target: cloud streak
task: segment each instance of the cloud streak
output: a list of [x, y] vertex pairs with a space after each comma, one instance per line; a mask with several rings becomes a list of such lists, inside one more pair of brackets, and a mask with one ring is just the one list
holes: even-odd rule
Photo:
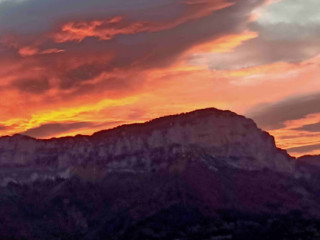
[[80, 42], [89, 37], [95, 37], [101, 40], [110, 40], [119, 35], [130, 35], [145, 32], [157, 32], [174, 28], [189, 21], [204, 17], [209, 15], [214, 11], [229, 7], [234, 4], [223, 0], [215, 1], [202, 0], [204, 1], [187, 1], [186, 3], [188, 11], [179, 18], [169, 21], [160, 22], [150, 21], [135, 21], [131, 22], [125, 19], [121, 16], [117, 16], [104, 20], [95, 20], [87, 22], [69, 22], [63, 25], [60, 32], [56, 33], [54, 36], [55, 41], [59, 43], [70, 41], [76, 41]]
[[29, 129], [21, 134], [36, 138], [48, 138], [61, 135], [73, 133], [74, 131], [78, 131], [82, 129], [93, 128], [103, 127], [107, 127], [121, 124], [123, 122], [119, 121], [114, 121], [116, 122], [106, 122], [102, 123], [92, 122], [75, 122], [53, 123], [48, 123]]
[[275, 103], [256, 106], [250, 111], [249, 110], [248, 116], [252, 117], [262, 128], [270, 130], [284, 127], [286, 121], [300, 119], [310, 114], [316, 113], [320, 113], [319, 103], [320, 101], [320, 93], [315, 94], [311, 95], [298, 96], [291, 98], [286, 99]]
[[314, 145], [310, 145], [298, 147], [293, 148], [289, 148], [288, 151], [294, 153], [303, 154], [309, 152], [315, 151], [316, 150], [320, 150], [320, 144], [316, 144]]
[[305, 131], [312, 132], [319, 132], [320, 134], [320, 122], [318, 123], [303, 125], [302, 127], [294, 129], [295, 130]]

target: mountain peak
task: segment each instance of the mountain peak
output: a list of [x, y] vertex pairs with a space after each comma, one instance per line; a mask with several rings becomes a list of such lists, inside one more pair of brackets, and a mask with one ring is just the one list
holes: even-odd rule
[[[133, 128], [131, 129], [138, 128], [152, 128], [154, 129], [163, 127], [167, 127], [175, 123], [179, 123], [182, 124], [186, 123], [190, 124], [197, 119], [200, 120], [204, 118], [213, 117], [227, 117], [234, 118], [232, 117], [239, 118], [245, 118], [245, 117], [237, 114], [228, 110], [220, 110], [216, 108], [206, 108], [204, 109], [200, 109], [189, 112], [182, 113], [178, 114], [164, 116], [150, 120], [144, 123], [127, 124], [116, 127], [112, 129], [104, 130], [94, 133], [93, 136], [96, 136], [110, 131], [119, 130], [117, 129], [123, 130], [124, 128], [128, 129]], [[250, 119], [246, 119], [249, 121], [255, 126], [257, 125]]]

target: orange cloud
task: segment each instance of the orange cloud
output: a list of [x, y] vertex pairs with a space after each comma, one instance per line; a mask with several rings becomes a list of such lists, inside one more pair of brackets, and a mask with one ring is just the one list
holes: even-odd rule
[[60, 31], [54, 34], [53, 38], [54, 38], [56, 42], [61, 43], [71, 41], [75, 41], [80, 42], [89, 37], [94, 37], [100, 40], [110, 40], [119, 35], [129, 35], [144, 32], [157, 32], [173, 28], [192, 20], [207, 16], [215, 11], [232, 6], [233, 4], [224, 0], [214, 1], [203, 0], [199, 1], [191, 0], [186, 2], [187, 10], [181, 17], [171, 21], [158, 22], [146, 21], [135, 21], [131, 22], [121, 16], [116, 16], [105, 20], [101, 20], [74, 22], [69, 22], [63, 25]]
[[[320, 144], [320, 131], [310, 132], [312, 131], [303, 130], [303, 126], [311, 124], [315, 124], [320, 123], [320, 113], [316, 114], [310, 114], [300, 119], [292, 120], [285, 122], [285, 127], [280, 129], [269, 131], [272, 135], [274, 135], [278, 146], [285, 149], [298, 149], [302, 147], [306, 147]], [[310, 152], [301, 152], [293, 150], [289, 152], [296, 156], [300, 156]], [[319, 146], [319, 150], [314, 150], [311, 152], [319, 152], [320, 148]]]
[[122, 34], [133, 34], [139, 32], [144, 31], [143, 27], [143, 23], [136, 22], [134, 23], [128, 23], [120, 25], [123, 21], [123, 19], [120, 15], [103, 21], [78, 22], [70, 22], [63, 25], [60, 32], [56, 33], [54, 37], [56, 42], [60, 43], [70, 41], [76, 41], [80, 42], [84, 39], [88, 37], [96, 37], [102, 40], [111, 40], [114, 36]]
[[18, 52], [22, 57], [25, 57], [37, 55], [50, 54], [60, 53], [64, 52], [64, 50], [55, 48], [53, 48], [42, 50], [42, 51], [37, 48], [28, 46], [27, 46], [19, 49]]
[[20, 51], [18, 51], [21, 56], [32, 56], [38, 54], [38, 52], [39, 50], [35, 48], [29, 47], [24, 47], [20, 49], [18, 50]]

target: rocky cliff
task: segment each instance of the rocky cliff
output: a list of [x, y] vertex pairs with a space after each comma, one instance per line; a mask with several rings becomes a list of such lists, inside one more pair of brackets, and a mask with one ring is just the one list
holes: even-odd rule
[[7, 167], [47, 167], [59, 169], [80, 166], [98, 166], [105, 169], [117, 171], [152, 171], [171, 167], [177, 164], [177, 158], [186, 160], [190, 159], [204, 162], [214, 170], [220, 165], [226, 165], [247, 170], [270, 169], [280, 172], [292, 172], [294, 167], [294, 160], [284, 151], [276, 147], [273, 137], [258, 128], [253, 121], [229, 111], [223, 111], [211, 108], [178, 115], [163, 117], [141, 124], [124, 125], [116, 128], [95, 133], [91, 136], [80, 136], [46, 140], [39, 140], [20, 135], [0, 138], [0, 166]]

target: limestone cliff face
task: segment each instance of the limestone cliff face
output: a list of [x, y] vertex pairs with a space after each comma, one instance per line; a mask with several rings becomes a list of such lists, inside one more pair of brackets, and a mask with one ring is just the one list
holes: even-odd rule
[[223, 111], [212, 108], [156, 119], [146, 123], [121, 126], [114, 129], [99, 132], [89, 136], [80, 136], [46, 140], [37, 140], [29, 137], [18, 135], [0, 138], [0, 166], [43, 166], [60, 169], [79, 166], [97, 166], [108, 170], [129, 171], [151, 171], [168, 168], [179, 165], [183, 167], [183, 163], [190, 161], [197, 161], [205, 163], [211, 169], [218, 169], [221, 165], [250, 170], [269, 169], [280, 172], [292, 172], [294, 168], [294, 160], [284, 151], [276, 148], [273, 137], [257, 128], [256, 124], [251, 120], [228, 111]]

